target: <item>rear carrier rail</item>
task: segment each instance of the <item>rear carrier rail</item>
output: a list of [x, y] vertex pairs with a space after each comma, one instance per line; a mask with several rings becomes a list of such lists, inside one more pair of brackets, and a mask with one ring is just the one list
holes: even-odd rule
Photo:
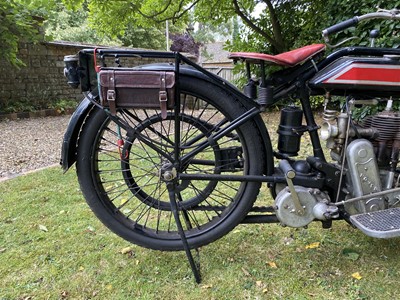
[[[80, 85], [82, 92], [90, 92], [98, 88], [99, 99], [99, 103], [103, 108], [108, 108], [112, 115], [115, 115], [117, 108], [159, 108], [164, 119], [167, 114], [167, 109], [173, 108], [175, 100], [175, 90], [176, 85], [175, 74], [179, 74], [179, 64], [184, 58], [179, 53], [148, 51], [138, 51], [107, 49], [83, 49], [78, 55], [65, 57], [64, 61], [66, 65], [65, 72], [70, 86], [76, 88]], [[143, 59], [161, 59], [170, 63], [175, 63], [175, 68], [169, 71], [157, 70], [148, 71], [142, 70], [138, 67], [138, 57], [143, 63]]]
[[202, 68], [186, 56], [178, 52], [145, 51], [116, 49], [83, 49], [77, 54], [64, 57], [65, 66], [64, 73], [71, 87], [76, 88], [80, 86], [83, 93], [98, 90], [99, 98], [98, 104], [109, 109], [111, 113], [115, 114], [117, 108], [160, 108], [165, 118], [167, 109], [172, 109], [176, 102], [175, 98], [178, 93], [180, 68], [184, 65], [199, 73], [213, 83], [229, 91], [239, 97], [245, 97], [234, 86], [229, 84], [222, 78]]

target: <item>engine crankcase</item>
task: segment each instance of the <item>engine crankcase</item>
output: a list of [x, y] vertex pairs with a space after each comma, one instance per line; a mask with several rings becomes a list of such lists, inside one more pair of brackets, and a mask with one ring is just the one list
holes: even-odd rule
[[[348, 169], [350, 190], [353, 197], [357, 197], [382, 191], [380, 177], [377, 161], [374, 152], [373, 146], [370, 141], [363, 139], [358, 139], [351, 142], [346, 149], [346, 153]], [[345, 206], [347, 211], [351, 214], [363, 213], [381, 210], [385, 208], [385, 202], [383, 197], [374, 197], [373, 194], [369, 200], [350, 203]]]

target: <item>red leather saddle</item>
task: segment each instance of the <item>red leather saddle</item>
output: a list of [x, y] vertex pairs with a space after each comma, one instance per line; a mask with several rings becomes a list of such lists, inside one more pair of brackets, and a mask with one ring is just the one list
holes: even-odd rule
[[303, 47], [276, 55], [272, 55], [260, 53], [244, 52], [236, 52], [230, 53], [229, 58], [236, 60], [242, 60], [246, 61], [250, 63], [260, 63], [260, 61], [265, 61], [277, 65], [291, 67], [295, 66], [305, 61], [319, 53], [325, 50], [325, 44], [314, 44]]

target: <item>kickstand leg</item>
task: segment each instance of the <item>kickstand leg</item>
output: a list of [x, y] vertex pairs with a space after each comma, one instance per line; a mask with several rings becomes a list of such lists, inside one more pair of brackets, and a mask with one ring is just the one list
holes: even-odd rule
[[[181, 222], [179, 216], [178, 208], [176, 200], [176, 196], [174, 187], [174, 183], [171, 182], [167, 184], [167, 185], [170, 201], [171, 209], [173, 213], [176, 223], [179, 235], [180, 235], [186, 255], [190, 264], [196, 283], [200, 283], [201, 281], [200, 268], [199, 263], [198, 265], [196, 264], [191, 251]], [[199, 256], [199, 252], [197, 248], [194, 250], [196, 251], [198, 256]]]

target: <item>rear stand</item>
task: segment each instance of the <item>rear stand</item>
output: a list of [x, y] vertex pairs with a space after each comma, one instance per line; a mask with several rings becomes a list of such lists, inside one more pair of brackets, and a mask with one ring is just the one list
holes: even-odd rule
[[[181, 221], [180, 222], [178, 207], [176, 200], [175, 188], [175, 184], [172, 182], [168, 182], [167, 185], [169, 196], [170, 201], [171, 209], [173, 213], [179, 234], [182, 241], [183, 247], [195, 278], [196, 283], [201, 283], [200, 267], [199, 252], [198, 248], [195, 248], [196, 254], [197, 252], [198, 263], [196, 264], [188, 243]], [[184, 214], [184, 212], [182, 212], [187, 222], [190, 220]]]

